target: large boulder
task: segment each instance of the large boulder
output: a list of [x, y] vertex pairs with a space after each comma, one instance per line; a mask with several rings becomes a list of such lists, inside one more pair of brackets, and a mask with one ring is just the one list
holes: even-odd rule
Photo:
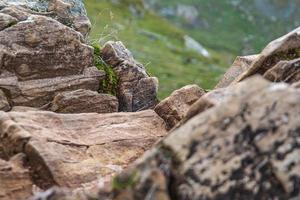
[[156, 113], [164, 119], [167, 125], [167, 128], [170, 129], [174, 127], [177, 123], [181, 121], [186, 114], [189, 109], [199, 98], [205, 94], [205, 91], [198, 86], [196, 85], [189, 85], [173, 92], [170, 96], [159, 103], [154, 109]]
[[29, 170], [24, 167], [26, 158], [25, 158], [24, 154], [18, 154], [11, 158], [10, 161], [7, 161], [0, 159], [0, 200], [17, 200], [26, 199], [30, 197], [33, 193], [32, 188], [33, 190], [33, 183], [31, 179]]
[[158, 102], [157, 98], [158, 82], [157, 78], [149, 76], [146, 71], [143, 65], [135, 61], [130, 51], [120, 42], [111, 42], [111, 41], [105, 44], [101, 52], [101, 56], [106, 63], [111, 66], [117, 75], [118, 81], [117, 95], [119, 99], [119, 111], [134, 111], [145, 110], [150, 108], [154, 108]]
[[[300, 196], [299, 182], [300, 178], [300, 162], [298, 156], [300, 152], [299, 144], [300, 98], [300, 90], [282, 83], [272, 84], [260, 78], [254, 78], [247, 80], [237, 88], [238, 92], [228, 100], [201, 114], [196, 116], [181, 127], [174, 131], [154, 148], [140, 159], [131, 167], [116, 177], [113, 182], [113, 192], [110, 198], [115, 200], [128, 199], [161, 199], [165, 200], [176, 199], [184, 199], [189, 200], [202, 199], [294, 199]], [[255, 90], [248, 90], [248, 86], [253, 84], [259, 87]]]
[[110, 176], [119, 171], [138, 158], [156, 142], [162, 137], [166, 135], [165, 123], [153, 110], [141, 111], [143, 112], [129, 113], [99, 114], [95, 113], [85, 114], [59, 114], [45, 111], [7, 112], [0, 112], [0, 145], [5, 156], [11, 157], [17, 153], [23, 153], [27, 155], [28, 165], [32, 171], [34, 183], [43, 189], [45, 189], [55, 185], [70, 188], [80, 188], [84, 184], [92, 182], [106, 176]]
[[[25, 8], [29, 10], [32, 14], [48, 16], [53, 18], [66, 25], [73, 28], [84, 36], [87, 36], [91, 28], [91, 24], [89, 20], [82, 0], [42, 0], [44, 1], [38, 0], [1, 0], [0, 5], [0, 10], [6, 7], [13, 6], [17, 6]], [[10, 21], [14, 22], [14, 19], [10, 19]], [[0, 31], [1, 29], [1, 20], [0, 21]], [[1, 13], [0, 18], [1, 19]]]
[[69, 91], [60, 93], [54, 97], [54, 100], [52, 101], [50, 110], [54, 112], [63, 113], [90, 113], [94, 112], [99, 113], [110, 113], [118, 111], [118, 101], [116, 97], [108, 94], [100, 94], [97, 92], [88, 90], [84, 90], [80, 89], [81, 90]]
[[37, 15], [33, 15], [30, 10], [22, 7], [11, 6], [3, 8], [0, 12], [17, 20], [17, 22], [11, 25], [0, 32], [0, 89], [2, 89], [11, 106], [20, 106], [43, 107], [50, 103], [56, 94], [60, 92], [79, 89], [83, 89], [95, 91], [99, 90], [100, 83], [105, 77], [105, 73], [97, 70], [94, 66], [93, 55], [93, 48], [85, 44], [81, 34], [53, 19], [45, 16]]

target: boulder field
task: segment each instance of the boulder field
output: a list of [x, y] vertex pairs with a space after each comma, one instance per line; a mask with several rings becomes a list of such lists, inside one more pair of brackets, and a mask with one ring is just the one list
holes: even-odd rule
[[109, 200], [238, 200], [299, 199], [300, 193], [300, 32], [299, 28], [270, 43], [260, 54], [238, 57], [213, 90], [207, 91], [196, 85], [189, 85], [175, 91], [167, 98], [161, 101], [157, 99], [158, 80], [147, 73], [145, 67], [134, 59], [130, 51], [119, 41], [109, 41], [102, 47], [88, 42], [90, 23], [83, 4], [80, 0], [53, 0], [43, 1], [37, 0], [25, 1], [5, 0], [0, 3], [0, 200], [88, 200], [92, 199]]

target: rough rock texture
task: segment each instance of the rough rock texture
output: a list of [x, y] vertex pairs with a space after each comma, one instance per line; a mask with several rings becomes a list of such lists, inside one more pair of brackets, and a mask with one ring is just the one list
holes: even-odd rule
[[103, 60], [109, 65], [113, 68], [118, 77], [118, 88], [117, 95], [119, 99], [119, 111], [137, 111], [152, 108], [156, 105], [158, 101], [157, 98], [158, 82], [157, 78], [153, 77], [149, 77], [145, 69], [141, 64], [136, 62], [133, 57], [130, 51], [120, 42], [109, 42], [104, 45], [101, 53]]
[[0, 159], [0, 200], [17, 200], [26, 199], [32, 196], [32, 186], [33, 184], [30, 178], [29, 170], [25, 169], [24, 166], [24, 154], [19, 154], [15, 156], [9, 161], [5, 161]]
[[296, 60], [286, 61], [281, 61], [275, 65], [275, 66], [270, 69], [264, 74], [264, 78], [274, 82], [284, 82], [292, 84], [298, 81], [300, 81], [300, 59], [294, 59]]
[[[223, 103], [197, 116], [181, 127], [173, 132], [154, 149], [148, 153], [133, 166], [116, 177], [113, 184], [114, 188], [112, 199], [137, 199], [161, 199], [165, 200], [176, 199], [194, 200], [199, 199], [281, 199], [290, 199], [299, 197], [300, 193], [299, 183], [300, 165], [299, 155], [300, 127], [299, 123], [300, 119], [300, 91], [283, 83], [271, 84], [264, 80], [257, 78], [247, 80], [238, 89], [239, 93]], [[247, 89], [250, 84], [255, 84], [257, 88], [251, 91]]]
[[260, 54], [258, 58], [253, 61], [251, 65], [248, 70], [247, 70], [242, 74], [238, 77], [236, 79], [234, 82], [238, 82], [243, 80], [246, 78], [255, 74], [260, 74], [262, 75], [267, 71], [273, 67], [279, 62], [283, 60], [288, 61], [293, 60], [300, 57], [300, 27], [282, 37], [276, 40], [275, 40], [269, 44], [267, 46]]
[[93, 65], [93, 48], [83, 43], [81, 34], [51, 18], [43, 16], [35, 15], [30, 14], [25, 8], [12, 6], [3, 8], [0, 12], [15, 18], [21, 21], [8, 28], [0, 31], [0, 87], [6, 95], [12, 106], [21, 106], [42, 107], [50, 103], [55, 95], [59, 92], [80, 89], [84, 89], [96, 91], [99, 89], [100, 81], [105, 78], [105, 73], [97, 70]]
[[[29, 9], [32, 14], [48, 16], [53, 18], [66, 25], [73, 28], [78, 31], [84, 36], [87, 36], [90, 30], [91, 24], [87, 16], [85, 8], [82, 0], [47, 0], [43, 1], [39, 0], [1, 0], [0, 5], [0, 10], [5, 7], [14, 6], [18, 6], [23, 7]], [[0, 31], [1, 29], [1, 14], [0, 16]]]
[[108, 94], [100, 94], [96, 92], [88, 90], [84, 90], [80, 89], [80, 90], [71, 91], [60, 93], [56, 95], [52, 103], [50, 110], [54, 112], [63, 113], [90, 113], [94, 112], [99, 113], [110, 113], [118, 111], [118, 101], [116, 97]]
[[237, 57], [232, 65], [227, 71], [222, 78], [215, 88], [223, 88], [228, 86], [239, 76], [247, 70], [249, 69], [254, 60], [258, 58], [259, 55], [251, 55], [249, 56], [245, 56]]
[[94, 113], [90, 114], [57, 114], [52, 112], [38, 111], [0, 113], [0, 146], [3, 146], [6, 155], [11, 156], [17, 153], [22, 152], [26, 154], [30, 167], [33, 172], [33, 177], [35, 184], [44, 189], [54, 185], [72, 188], [77, 188], [82, 186], [82, 184], [97, 180], [99, 178], [118, 172], [139, 157], [155, 143], [159, 139], [166, 134], [165, 123], [155, 112], [151, 110], [141, 112], [133, 113], [98, 114]]
[[186, 114], [180, 123], [180, 125], [185, 123], [193, 117], [207, 110], [208, 109], [217, 105], [224, 101], [228, 100], [227, 99], [235, 94], [235, 90], [237, 86], [233, 85], [235, 86], [230, 86], [225, 88], [221, 88], [213, 90], [205, 94], [199, 99], [191, 106], [190, 107], [186, 113]]
[[0, 31], [4, 29], [17, 23], [17, 19], [9, 15], [2, 13], [0, 13]]
[[205, 94], [205, 91], [198, 86], [196, 85], [189, 85], [175, 91], [167, 98], [159, 103], [155, 108], [155, 112], [165, 120], [168, 129], [172, 128], [184, 117], [191, 106], [193, 104], [202, 96]]
[[5, 94], [1, 89], [0, 91], [0, 110], [5, 111], [9, 111], [11, 108], [9, 103]]

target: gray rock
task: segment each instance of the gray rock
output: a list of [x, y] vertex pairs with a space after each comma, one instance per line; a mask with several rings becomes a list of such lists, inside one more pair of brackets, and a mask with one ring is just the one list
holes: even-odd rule
[[82, 0], [24, 0], [2, 0], [0, 3], [0, 9], [5, 7], [12, 6], [20, 6], [25, 8], [30, 9], [32, 14], [43, 15], [49, 16], [55, 19], [68, 26], [73, 28], [78, 31], [84, 36], [87, 36], [90, 30], [91, 24], [89, 20]]
[[[300, 91], [286, 84], [280, 83], [272, 84], [260, 78], [248, 79], [237, 89], [237, 93], [228, 100], [201, 114], [196, 116], [181, 127], [172, 132], [151, 151], [146, 154], [133, 165], [115, 178], [111, 198], [115, 200], [126, 199], [131, 200], [136, 199], [184, 199], [188, 200], [201, 199], [250, 199], [289, 199], [298, 198], [300, 194], [299, 186], [300, 162], [297, 155], [300, 151], [299, 145]], [[128, 184], [123, 187], [114, 187], [114, 186], [129, 183], [129, 180], [134, 180], [134, 184]], [[256, 89], [248, 90], [248, 85], [256, 84]]]
[[104, 45], [101, 53], [104, 61], [113, 68], [118, 77], [118, 89], [117, 94], [119, 101], [119, 111], [127, 111], [129, 112], [134, 111], [144, 110], [152, 108], [156, 105], [158, 101], [157, 99], [158, 81], [155, 77], [149, 77], [143, 65], [135, 61], [130, 51], [120, 42], [109, 42]]
[[61, 113], [94, 113], [92, 112], [99, 113], [110, 113], [118, 111], [118, 101], [116, 97], [108, 94], [100, 94], [97, 92], [88, 90], [84, 90], [80, 89], [80, 90], [71, 91], [59, 93], [59, 94], [55, 96], [50, 109], [51, 111]]

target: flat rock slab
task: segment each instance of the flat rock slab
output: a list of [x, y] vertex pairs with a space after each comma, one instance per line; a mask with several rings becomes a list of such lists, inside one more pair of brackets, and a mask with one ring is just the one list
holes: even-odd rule
[[151, 110], [134, 113], [95, 114], [58, 114], [51, 112], [42, 111], [12, 112], [6, 113], [1, 111], [0, 118], [0, 131], [1, 142], [4, 148], [6, 155], [13, 155], [19, 152], [23, 152], [27, 155], [31, 168], [34, 172], [34, 179], [36, 184], [42, 188], [46, 188], [55, 185], [72, 188], [78, 188], [82, 184], [96, 180], [101, 177], [109, 175], [119, 171], [140, 156], [154, 144], [158, 140], [166, 134], [165, 123], [155, 112]]
[[54, 99], [51, 106], [51, 111], [61, 113], [94, 113], [92, 112], [99, 113], [109, 113], [118, 112], [118, 99], [114, 96], [107, 94], [100, 94], [94, 91], [79, 89], [81, 90], [70, 91], [59, 93]]

